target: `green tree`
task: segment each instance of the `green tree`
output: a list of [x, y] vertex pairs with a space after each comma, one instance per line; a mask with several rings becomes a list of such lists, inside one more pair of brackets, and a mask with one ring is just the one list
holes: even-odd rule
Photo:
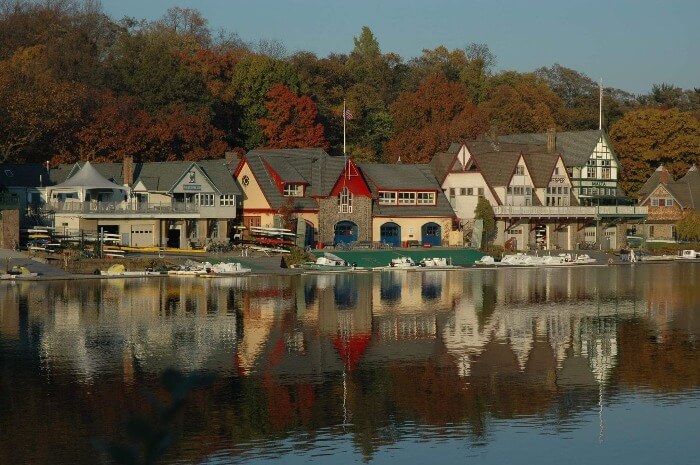
[[700, 213], [695, 212], [691, 212], [687, 214], [680, 220], [676, 224], [676, 228], [677, 236], [682, 240], [700, 242]]
[[613, 125], [610, 132], [611, 141], [622, 165], [622, 187], [630, 194], [634, 194], [660, 164], [664, 165], [674, 177], [682, 176], [690, 166], [700, 160], [700, 121], [690, 112], [682, 112], [677, 109], [644, 108], [631, 111]]
[[298, 75], [289, 63], [263, 56], [255, 55], [249, 55], [241, 60], [234, 69], [231, 87], [233, 94], [238, 116], [237, 127], [240, 144], [247, 149], [258, 147], [264, 145], [265, 137], [259, 121], [268, 116], [265, 101], [266, 96], [275, 84], [283, 84], [293, 92], [298, 94], [304, 92]]
[[474, 213], [474, 218], [483, 220], [483, 225], [482, 248], [486, 248], [490, 240], [492, 240], [496, 229], [495, 213], [489, 201], [485, 197], [481, 196], [478, 200]]

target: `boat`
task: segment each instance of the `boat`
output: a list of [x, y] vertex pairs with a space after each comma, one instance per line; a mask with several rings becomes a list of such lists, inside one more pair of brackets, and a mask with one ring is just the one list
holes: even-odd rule
[[185, 264], [178, 267], [177, 269], [168, 271], [168, 275], [175, 276], [194, 276], [206, 274], [210, 273], [212, 268], [212, 264], [208, 262], [203, 262], [199, 263], [191, 260], [188, 260]]
[[33, 278], [39, 276], [39, 274], [35, 272], [31, 272], [27, 267], [23, 266], [13, 266], [8, 273], [4, 274], [0, 274], [0, 279], [5, 280], [11, 280]]
[[200, 274], [197, 276], [206, 278], [217, 277], [232, 276], [244, 274], [248, 273], [252, 271], [250, 268], [245, 268], [238, 262], [223, 262], [212, 265], [209, 272], [204, 274]]
[[527, 254], [523, 253], [515, 253], [517, 254], [506, 255], [502, 258], [500, 262], [496, 262], [495, 265], [504, 266], [521, 266], [528, 256]]
[[687, 249], [685, 250], [679, 251], [678, 255], [676, 258], [681, 260], [694, 259], [700, 259], [700, 252], [696, 252], [696, 251], [691, 249]]
[[345, 271], [350, 271], [357, 268], [343, 259], [331, 253], [324, 253], [323, 256], [318, 257], [314, 262], [305, 262], [298, 266], [302, 269], [312, 271], [336, 272]]
[[489, 255], [484, 255], [479, 259], [475, 260], [474, 265], [480, 266], [489, 265], [495, 265], [495, 258]]
[[574, 264], [588, 264], [595, 263], [598, 261], [586, 254], [581, 254], [577, 256], [576, 257], [573, 261]]
[[110, 266], [107, 270], [100, 271], [100, 275], [104, 276], [117, 277], [135, 277], [158, 276], [167, 276], [169, 272], [165, 271], [158, 271], [150, 269], [141, 271], [128, 271], [123, 264], [115, 264]]
[[437, 257], [431, 258], [424, 258], [419, 261], [418, 266], [422, 268], [437, 269], [455, 269], [460, 267], [451, 264], [447, 258]]

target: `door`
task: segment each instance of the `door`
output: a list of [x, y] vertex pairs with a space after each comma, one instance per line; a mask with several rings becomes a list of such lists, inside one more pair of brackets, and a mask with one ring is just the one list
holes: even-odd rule
[[357, 241], [358, 237], [358, 227], [355, 223], [348, 221], [343, 221], [336, 223], [334, 231], [335, 232], [334, 239], [334, 244], [339, 244], [341, 243], [346, 244]]
[[441, 232], [441, 228], [438, 224], [430, 222], [432, 223], [427, 223], [422, 226], [422, 241], [423, 245], [440, 246], [442, 241]]
[[135, 225], [131, 227], [131, 238], [130, 242], [131, 246], [136, 247], [151, 247], [155, 245], [154, 236], [153, 225]]
[[381, 225], [380, 230], [380, 242], [390, 245], [393, 247], [400, 247], [401, 243], [401, 229], [399, 225], [392, 222], [388, 222]]

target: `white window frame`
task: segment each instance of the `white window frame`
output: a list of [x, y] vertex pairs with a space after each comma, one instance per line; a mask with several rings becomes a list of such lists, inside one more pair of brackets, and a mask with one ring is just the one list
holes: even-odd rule
[[416, 204], [421, 205], [434, 205], [436, 197], [434, 192], [417, 192], [416, 195]]
[[283, 187], [283, 195], [286, 197], [303, 197], [304, 192], [304, 188], [303, 184], [289, 183], [285, 183]]
[[353, 195], [352, 194], [347, 187], [344, 187], [339, 194], [338, 201], [339, 213], [352, 213], [353, 209], [352, 204], [352, 199]]
[[210, 206], [214, 206], [214, 194], [197, 194], [197, 204], [200, 206], [208, 207]]
[[396, 205], [397, 196], [397, 192], [389, 191], [379, 191], [379, 197], [378, 201], [379, 205]]
[[223, 194], [221, 195], [220, 196], [220, 206], [235, 206], [235, 194]]
[[398, 200], [398, 205], [415, 205], [416, 203], [416, 193], [414, 192], [399, 192], [398, 195], [397, 202]]

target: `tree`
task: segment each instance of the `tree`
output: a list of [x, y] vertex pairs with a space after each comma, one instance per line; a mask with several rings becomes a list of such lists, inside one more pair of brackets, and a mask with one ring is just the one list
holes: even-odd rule
[[689, 112], [682, 112], [676, 109], [643, 108], [631, 111], [613, 125], [610, 132], [611, 141], [621, 163], [623, 172], [621, 185], [629, 193], [635, 193], [661, 163], [676, 177], [683, 175], [691, 165], [700, 161], [700, 122]]
[[59, 81], [52, 74], [47, 64], [44, 46], [36, 46], [18, 50], [9, 60], [0, 62], [0, 163], [9, 159], [20, 160], [43, 161], [65, 143], [80, 119], [82, 102], [86, 94], [85, 87], [76, 83]]
[[316, 121], [318, 113], [314, 102], [307, 96], [298, 96], [292, 92], [283, 84], [277, 84], [267, 93], [266, 105], [268, 118], [263, 118], [259, 122], [267, 139], [266, 146], [270, 148], [293, 148], [316, 147], [328, 148], [328, 143], [324, 136], [324, 127]]
[[400, 158], [403, 162], [416, 163], [427, 163], [437, 151], [446, 149], [452, 141], [475, 137], [488, 129], [488, 123], [484, 116], [468, 97], [466, 88], [460, 83], [448, 81], [442, 73], [434, 74], [423, 80], [416, 92], [404, 92], [390, 106], [395, 132], [393, 137], [385, 146], [385, 159], [395, 161]]
[[489, 201], [484, 197], [482, 196], [478, 199], [474, 214], [475, 219], [479, 219], [483, 220], [482, 248], [486, 248], [487, 243], [492, 239], [496, 229], [495, 213]]
[[700, 213], [694, 212], [689, 212], [680, 220], [676, 224], [676, 228], [677, 236], [682, 240], [689, 241], [700, 242]]
[[267, 110], [265, 104], [266, 94], [277, 84], [284, 84], [293, 92], [297, 93], [303, 91], [300, 80], [294, 69], [287, 63], [264, 56], [250, 55], [242, 59], [235, 68], [231, 85], [238, 116], [237, 126], [239, 141], [245, 148], [250, 149], [264, 145], [265, 136], [259, 122], [262, 119], [267, 117]]
[[491, 79], [491, 89], [487, 99], [480, 106], [491, 121], [497, 123], [499, 130], [505, 133], [541, 132], [555, 126], [557, 121], [561, 119], [564, 110], [562, 100], [550, 90], [548, 86], [533, 74], [523, 74], [512, 72], [504, 72]]

